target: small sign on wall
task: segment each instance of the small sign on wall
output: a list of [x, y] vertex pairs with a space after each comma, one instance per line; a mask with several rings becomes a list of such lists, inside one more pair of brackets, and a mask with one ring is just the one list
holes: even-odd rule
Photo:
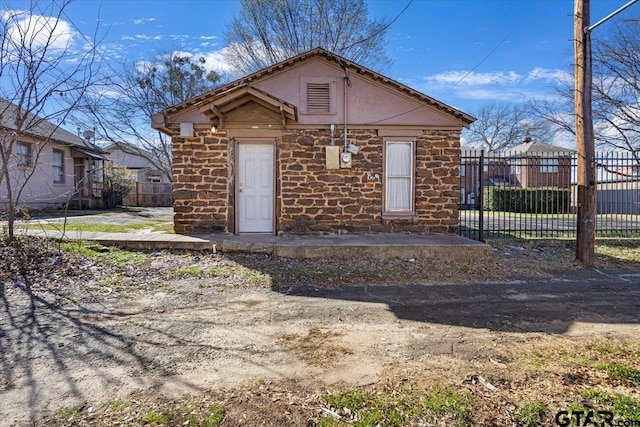
[[193, 123], [189, 122], [180, 122], [180, 136], [183, 137], [189, 138], [193, 137], [194, 131]]
[[326, 169], [330, 170], [335, 169], [340, 169], [340, 147], [336, 146], [325, 146], [326, 160]]

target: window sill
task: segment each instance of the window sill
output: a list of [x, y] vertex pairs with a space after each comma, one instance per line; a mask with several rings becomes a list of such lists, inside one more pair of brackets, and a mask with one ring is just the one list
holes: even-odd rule
[[403, 220], [417, 222], [418, 218], [418, 216], [413, 212], [405, 213], [389, 212], [387, 213], [383, 213], [382, 215], [382, 219], [385, 220]]

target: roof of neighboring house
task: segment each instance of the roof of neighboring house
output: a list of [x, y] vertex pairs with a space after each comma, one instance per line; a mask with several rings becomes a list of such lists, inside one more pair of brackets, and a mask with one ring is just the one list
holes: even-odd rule
[[[73, 147], [88, 155], [101, 154], [106, 153], [101, 148], [47, 120], [43, 119], [32, 113], [26, 111], [26, 121], [27, 125], [23, 127], [23, 133], [27, 135], [60, 143]], [[0, 99], [0, 127], [12, 131], [16, 130], [15, 125], [15, 120], [18, 109], [16, 105], [5, 100]], [[24, 114], [26, 110], [20, 109]]]
[[121, 151], [124, 153], [137, 156], [145, 157], [153, 156], [153, 153], [150, 151], [133, 144], [125, 142], [113, 142], [102, 148], [110, 153], [117, 150]]
[[336, 63], [343, 68], [349, 68], [354, 69], [358, 74], [367, 75], [373, 79], [393, 86], [400, 91], [408, 94], [438, 109], [446, 112], [452, 115], [458, 119], [468, 124], [474, 122], [475, 118], [463, 112], [400, 83], [328, 51], [321, 48], [316, 48], [303, 53], [243, 77], [225, 85], [166, 109], [163, 112], [167, 114], [171, 114], [185, 109], [203, 102], [212, 97], [217, 96], [234, 88], [249, 85], [254, 81], [279, 71], [285, 68], [291, 67], [312, 57], [319, 56]]
[[520, 144], [512, 148], [507, 151], [508, 154], [533, 154], [566, 153], [574, 153], [575, 150], [570, 149], [546, 143], [542, 142], [535, 142], [527, 138]]
[[150, 155], [150, 152], [132, 144], [124, 142], [113, 142], [104, 147], [104, 150], [109, 151], [119, 150], [125, 152], [129, 154], [138, 155]]

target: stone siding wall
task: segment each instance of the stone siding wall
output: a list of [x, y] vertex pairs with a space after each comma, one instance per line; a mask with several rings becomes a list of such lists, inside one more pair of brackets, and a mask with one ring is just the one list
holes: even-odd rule
[[[375, 130], [351, 130], [348, 134], [348, 140], [360, 148], [359, 154], [353, 155], [352, 169], [326, 170], [324, 147], [330, 143], [330, 137], [327, 131], [308, 131], [285, 134], [279, 148], [280, 217], [278, 230], [283, 233], [330, 233], [343, 232], [358, 233], [403, 232], [426, 233], [453, 233], [457, 231], [458, 217], [457, 206], [459, 194], [459, 133], [455, 131], [429, 131], [416, 140], [416, 217], [407, 219], [383, 219], [383, 140]], [[342, 145], [342, 140], [335, 140], [336, 145]]]
[[[349, 141], [360, 148], [359, 154], [353, 156], [352, 169], [327, 170], [325, 166], [325, 146], [330, 145], [330, 135], [328, 131], [301, 131], [284, 135], [278, 153], [281, 200], [280, 231], [284, 233], [318, 233], [343, 231], [364, 233], [389, 231], [381, 221], [382, 199], [382, 139], [377, 136], [375, 131], [353, 130], [348, 133]], [[334, 144], [343, 146], [343, 139], [336, 139]], [[378, 173], [377, 180], [372, 174]]]
[[459, 220], [458, 215], [458, 203], [460, 195], [459, 185], [460, 145], [460, 131], [427, 131], [417, 140], [416, 155], [416, 208], [419, 219], [414, 230], [437, 234], [452, 233], [457, 233]]
[[[383, 138], [378, 136], [376, 130], [349, 130], [348, 140], [360, 148], [359, 154], [353, 156], [352, 169], [327, 170], [325, 166], [325, 148], [331, 141], [328, 129], [283, 132], [282, 140], [277, 143], [276, 159], [276, 225], [278, 234], [363, 233], [453, 233], [457, 231], [458, 217], [457, 206], [459, 195], [459, 131], [428, 131], [416, 140], [416, 216], [408, 219], [383, 219]], [[179, 233], [234, 233], [234, 143], [228, 138], [207, 133], [191, 139], [173, 138], [175, 231]], [[336, 138], [335, 144], [341, 146], [344, 140]]]
[[233, 179], [232, 167], [233, 163], [233, 150], [228, 138], [202, 133], [194, 138], [186, 139], [173, 137], [173, 177], [174, 199], [174, 229], [176, 233], [229, 233], [232, 229], [233, 219], [232, 215], [234, 203], [232, 187]]

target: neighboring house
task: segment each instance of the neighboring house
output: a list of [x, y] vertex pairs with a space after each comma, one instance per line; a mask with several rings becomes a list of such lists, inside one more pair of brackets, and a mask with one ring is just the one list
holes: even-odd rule
[[518, 184], [524, 188], [556, 187], [561, 188], [569, 188], [571, 184], [571, 168], [572, 160], [575, 150], [565, 148], [541, 142], [534, 142], [529, 138], [525, 138], [521, 144], [509, 150], [505, 155], [508, 159], [510, 170]]
[[529, 138], [525, 138], [522, 143], [506, 152], [496, 153], [484, 153], [484, 161], [481, 173], [479, 166], [481, 151], [477, 149], [463, 149], [460, 170], [460, 202], [462, 207], [469, 208], [476, 205], [481, 174], [483, 186], [509, 186], [525, 188], [569, 188], [571, 184], [571, 167], [574, 150], [539, 142], [534, 142]]
[[[138, 147], [125, 143], [114, 143], [109, 145], [104, 148], [109, 154], [106, 156], [112, 164], [123, 166], [127, 168], [131, 176], [136, 182], [143, 183], [171, 183], [170, 179], [162, 168], [150, 160], [152, 154]], [[169, 169], [168, 165], [165, 169]]]
[[135, 187], [123, 198], [123, 204], [127, 206], [161, 207], [169, 207], [173, 205], [172, 185], [167, 172], [170, 171], [170, 167], [151, 161], [154, 155], [138, 147], [124, 143], [114, 143], [104, 148], [109, 152], [107, 157], [112, 164], [126, 167], [132, 180], [136, 182]]
[[[33, 124], [25, 126], [9, 157], [7, 165], [13, 194], [24, 183], [24, 188], [16, 204], [16, 208], [29, 208], [33, 209], [56, 208], [67, 205], [72, 208], [98, 208], [102, 206], [102, 193], [104, 178], [104, 151], [80, 137], [32, 114], [28, 114], [26, 122]], [[15, 131], [14, 123], [17, 107], [5, 101], [0, 100], [0, 141], [6, 142], [9, 134]], [[6, 210], [8, 199], [5, 179], [0, 184], [0, 210]]]
[[302, 234], [309, 233], [453, 233], [457, 231], [461, 129], [474, 121], [473, 117], [406, 86], [325, 50], [317, 48], [252, 74], [154, 115], [151, 126], [173, 137], [174, 222], [176, 233], [188, 232]]

